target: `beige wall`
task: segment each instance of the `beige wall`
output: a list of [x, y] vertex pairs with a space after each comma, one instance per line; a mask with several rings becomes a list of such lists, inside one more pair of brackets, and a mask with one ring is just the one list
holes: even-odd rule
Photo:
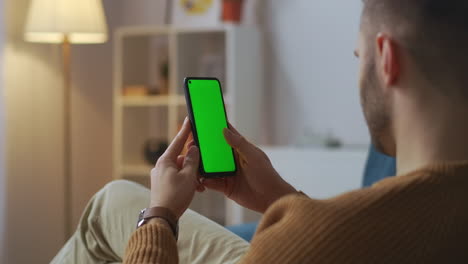
[[[63, 162], [62, 158], [63, 142], [63, 125], [62, 114], [63, 92], [61, 78], [61, 60], [59, 47], [54, 45], [25, 43], [22, 39], [23, 26], [29, 0], [3, 0], [8, 5], [3, 11], [6, 16], [5, 21], [8, 25], [5, 52], [5, 88], [7, 119], [7, 158], [6, 198], [7, 213], [5, 253], [7, 258], [0, 259], [0, 263], [47, 263], [56, 253], [65, 242], [64, 225]], [[73, 227], [77, 224], [82, 211], [90, 197], [111, 179], [112, 164], [112, 33], [114, 28], [125, 25], [158, 24], [163, 23], [164, 4], [166, 0], [144, 0], [137, 2], [125, 0], [103, 0], [109, 26], [110, 42], [100, 45], [79, 45], [72, 47], [72, 186], [72, 213]], [[146, 17], [141, 16], [141, 10], [145, 10]]]
[[[63, 97], [60, 49], [55, 45], [25, 43], [22, 39], [23, 25], [27, 11], [29, 0], [6, 0], [5, 21], [8, 26], [5, 53], [5, 91], [7, 119], [6, 176], [6, 229], [5, 257], [0, 259], [0, 263], [48, 263], [65, 242], [63, 178], [63, 161], [62, 157], [63, 145]], [[114, 28], [126, 24], [137, 24], [144, 20], [135, 21], [130, 13], [136, 10], [123, 0], [103, 0], [109, 25], [110, 41], [102, 45], [78, 45], [72, 47], [72, 200], [72, 213], [73, 227], [77, 224], [82, 211], [90, 197], [111, 179], [112, 162], [112, 33]], [[159, 17], [163, 10], [155, 10], [154, 16]]]
[[[5, 36], [4, 27], [3, 23], [0, 23], [0, 263], [4, 260], [5, 248], [4, 250], [5, 242], [5, 237], [4, 237], [6, 214], [6, 196], [5, 159], [5, 135], [6, 131], [5, 122], [5, 115], [4, 92], [4, 46]], [[4, 5], [4, 1], [0, 0], [0, 9], [3, 9]], [[0, 21], [4, 21], [4, 14], [0, 12]]]
[[[73, 46], [73, 95], [72, 99], [73, 107], [72, 115], [73, 131], [73, 163], [72, 167], [73, 175], [72, 179], [73, 189], [72, 199], [73, 211], [73, 225], [75, 226], [87, 202], [103, 185], [112, 180], [112, 61], [113, 34], [114, 29], [121, 26], [157, 24], [163, 23], [164, 6], [165, 0], [141, 0], [137, 2], [125, 0], [103, 0], [110, 34], [108, 43], [101, 45], [79, 45]], [[147, 10], [143, 14], [141, 10]]]
[[[90, 198], [103, 186], [112, 179], [112, 49], [112, 35], [109, 35], [109, 43], [96, 45], [72, 45], [72, 166], [72, 216], [73, 228], [77, 225], [82, 211]], [[108, 32], [112, 32], [115, 22], [120, 16], [120, 6], [111, 0], [104, 2], [110, 28]]]
[[[6, 231], [6, 256], [0, 263], [48, 263], [65, 242], [63, 175], [63, 162], [62, 158], [63, 146], [63, 92], [60, 50], [58, 45], [25, 43], [22, 38], [23, 26], [29, 0], [7, 0], [5, 23], [8, 25], [5, 52], [5, 88], [7, 119], [7, 128]], [[112, 102], [111, 91], [111, 52], [113, 46], [109, 43], [104, 45], [74, 46], [72, 49], [73, 55], [72, 130], [72, 182], [73, 186], [72, 195], [73, 222], [75, 226], [86, 203], [95, 192], [111, 179]], [[106, 0], [106, 11], [110, 12], [109, 20], [120, 16], [119, 5], [112, 5]]]
[[73, 222], [75, 226], [89, 198], [106, 183], [112, 180], [112, 75], [112, 62], [113, 32], [115, 28], [122, 26], [161, 24], [164, 20], [163, 15], [165, 11], [165, 0], [142, 0], [138, 1], [118, 0], [103, 0], [110, 34], [108, 43], [101, 45], [78, 45], [73, 47], [73, 158], [73, 193], [72, 197], [73, 211]]
[[23, 42], [21, 35], [26, 8], [28, 1], [24, 0], [7, 0], [5, 10], [7, 26], [5, 53], [5, 93], [7, 133], [6, 162], [7, 169], [6, 190], [7, 217], [6, 222], [6, 258], [3, 263], [46, 263], [64, 241], [63, 200], [63, 192], [57, 191], [63, 188], [62, 166], [63, 162], [61, 153], [63, 137], [62, 130], [62, 93], [59, 66], [60, 60], [57, 46], [30, 44]]

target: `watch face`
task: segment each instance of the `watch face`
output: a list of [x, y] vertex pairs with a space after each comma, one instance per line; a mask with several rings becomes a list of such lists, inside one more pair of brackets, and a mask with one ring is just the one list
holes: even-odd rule
[[137, 228], [140, 227], [146, 222], [145, 219], [142, 219], [138, 221], [137, 224]]
[[139, 216], [139, 220], [142, 220], [145, 212], [147, 210], [145, 209], [144, 209], [140, 211]]
[[146, 210], [147, 209], [144, 209], [140, 211], [137, 223], [137, 228], [141, 226], [145, 221], [143, 218], [144, 214]]

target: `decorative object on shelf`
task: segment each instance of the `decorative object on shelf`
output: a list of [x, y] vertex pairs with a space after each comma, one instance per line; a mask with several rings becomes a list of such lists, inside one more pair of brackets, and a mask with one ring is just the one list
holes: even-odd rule
[[222, 18], [224, 22], [228, 22], [239, 23], [241, 22], [242, 12], [242, 11], [244, 0], [223, 0], [223, 9]]
[[72, 206], [71, 202], [72, 196], [72, 171], [71, 126], [72, 122], [71, 109], [71, 44], [94, 44], [105, 43], [107, 40], [107, 28], [104, 10], [102, 5], [102, 1], [92, 0], [69, 1], [53, 0], [32, 0], [29, 8], [24, 35], [25, 40], [31, 42], [62, 44], [62, 49], [64, 88], [64, 107], [63, 111], [64, 123], [64, 151], [63, 155], [64, 159], [64, 192], [65, 232], [67, 237], [71, 235], [72, 225]]
[[155, 165], [157, 161], [164, 153], [168, 147], [168, 143], [165, 141], [160, 140], [156, 139], [153, 138], [146, 141], [144, 147], [144, 156], [147, 163], [151, 165]]
[[340, 148], [343, 146], [343, 142], [330, 131], [329, 131], [326, 136], [325, 139], [325, 145], [327, 148], [336, 149]]
[[149, 87], [144, 85], [128, 85], [123, 88], [123, 95], [126, 96], [147, 96], [149, 93]]
[[159, 87], [154, 85], [152, 85], [148, 87], [148, 95], [152, 96], [159, 95], [160, 93]]
[[163, 61], [160, 66], [160, 77], [158, 91], [159, 89], [159, 94], [167, 95], [169, 92], [169, 63], [167, 59]]
[[323, 147], [333, 149], [337, 149], [343, 147], [343, 143], [341, 139], [335, 136], [332, 131], [329, 130], [327, 133], [317, 132], [310, 127], [304, 127], [303, 135], [299, 137], [297, 142], [295, 146], [300, 148], [315, 147]]
[[192, 27], [214, 26], [219, 25], [220, 21], [221, 13], [221, 0], [173, 0], [172, 3], [172, 24], [179, 26]]

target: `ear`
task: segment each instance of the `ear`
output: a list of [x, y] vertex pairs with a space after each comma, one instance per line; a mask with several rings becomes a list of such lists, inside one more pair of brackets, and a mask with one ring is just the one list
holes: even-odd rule
[[380, 60], [376, 63], [380, 63], [380, 67], [382, 70], [382, 75], [384, 83], [388, 86], [394, 85], [398, 80], [400, 75], [401, 69], [401, 64], [398, 55], [397, 46], [394, 42], [388, 35], [381, 33], [377, 34], [376, 44], [377, 50]]

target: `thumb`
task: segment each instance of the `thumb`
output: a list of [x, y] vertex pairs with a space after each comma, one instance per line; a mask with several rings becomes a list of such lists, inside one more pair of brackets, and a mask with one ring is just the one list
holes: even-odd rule
[[192, 146], [189, 150], [185, 158], [183, 165], [182, 172], [191, 174], [196, 173], [199, 167], [199, 160], [200, 158], [199, 151], [198, 147], [194, 146]]

